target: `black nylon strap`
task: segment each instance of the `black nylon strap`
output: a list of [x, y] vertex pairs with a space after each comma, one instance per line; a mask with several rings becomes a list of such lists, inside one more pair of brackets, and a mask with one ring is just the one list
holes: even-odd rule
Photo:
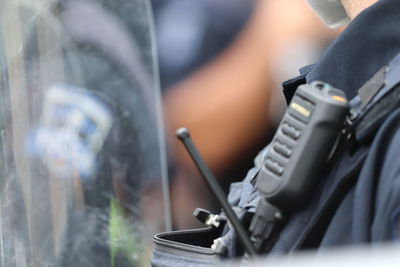
[[355, 130], [354, 130], [357, 141], [361, 142], [366, 138], [373, 135], [376, 131], [378, 127], [382, 122], [384, 118], [388, 116], [393, 110], [399, 106], [400, 100], [400, 85], [397, 85], [378, 101], [364, 114], [360, 118], [355, 121]]
[[385, 66], [382, 68], [368, 81], [358, 90], [358, 95], [360, 96], [361, 102], [361, 107], [362, 109], [366, 107], [371, 101], [373, 98], [385, 84], [385, 78], [387, 71], [388, 68], [389, 67]]

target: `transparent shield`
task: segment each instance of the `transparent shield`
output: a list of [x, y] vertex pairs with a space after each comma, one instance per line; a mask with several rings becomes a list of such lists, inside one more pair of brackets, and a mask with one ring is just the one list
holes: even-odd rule
[[139, 266], [148, 264], [152, 234], [170, 227], [169, 208], [163, 133], [160, 115], [160, 98], [157, 69], [153, 44], [150, 8], [147, 0], [1, 0], [0, 5], [0, 266]]

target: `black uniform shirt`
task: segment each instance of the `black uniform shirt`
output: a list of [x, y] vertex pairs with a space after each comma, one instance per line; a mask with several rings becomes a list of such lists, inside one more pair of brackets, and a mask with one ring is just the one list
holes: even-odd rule
[[[358, 143], [356, 147], [348, 146], [323, 177], [311, 202], [301, 211], [291, 216], [273, 249], [275, 253], [285, 252], [307, 248], [320, 248], [349, 244], [355, 244], [399, 239], [400, 208], [400, 109], [396, 109], [388, 116], [371, 138]], [[397, 0], [380, 0], [379, 2], [362, 12], [330, 47], [318, 63], [301, 71], [302, 75], [283, 84], [288, 102], [299, 84], [318, 80], [332, 84], [334, 87], [342, 89], [350, 99], [356, 96], [358, 89], [364, 84], [380, 69], [391, 61], [400, 51], [400, 7]], [[400, 71], [400, 64], [394, 65], [395, 70], [389, 71]]]

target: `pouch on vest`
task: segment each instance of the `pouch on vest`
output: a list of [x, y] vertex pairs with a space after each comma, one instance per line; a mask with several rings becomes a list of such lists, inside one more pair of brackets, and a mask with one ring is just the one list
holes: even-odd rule
[[221, 262], [221, 255], [211, 248], [215, 239], [219, 238], [222, 233], [222, 228], [209, 227], [207, 228], [178, 231], [157, 234], [154, 238], [155, 247], [153, 252], [153, 256], [151, 266], [193, 266], [191, 265], [200, 266], [212, 266]]

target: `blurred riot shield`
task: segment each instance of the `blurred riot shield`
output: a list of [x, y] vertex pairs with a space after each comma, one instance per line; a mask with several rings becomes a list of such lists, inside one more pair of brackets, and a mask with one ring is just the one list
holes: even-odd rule
[[147, 264], [152, 234], [170, 228], [168, 189], [162, 125], [160, 115], [160, 97], [155, 52], [152, 35], [151, 11], [147, 0], [1, 0], [0, 5], [0, 266], [135, 266]]

